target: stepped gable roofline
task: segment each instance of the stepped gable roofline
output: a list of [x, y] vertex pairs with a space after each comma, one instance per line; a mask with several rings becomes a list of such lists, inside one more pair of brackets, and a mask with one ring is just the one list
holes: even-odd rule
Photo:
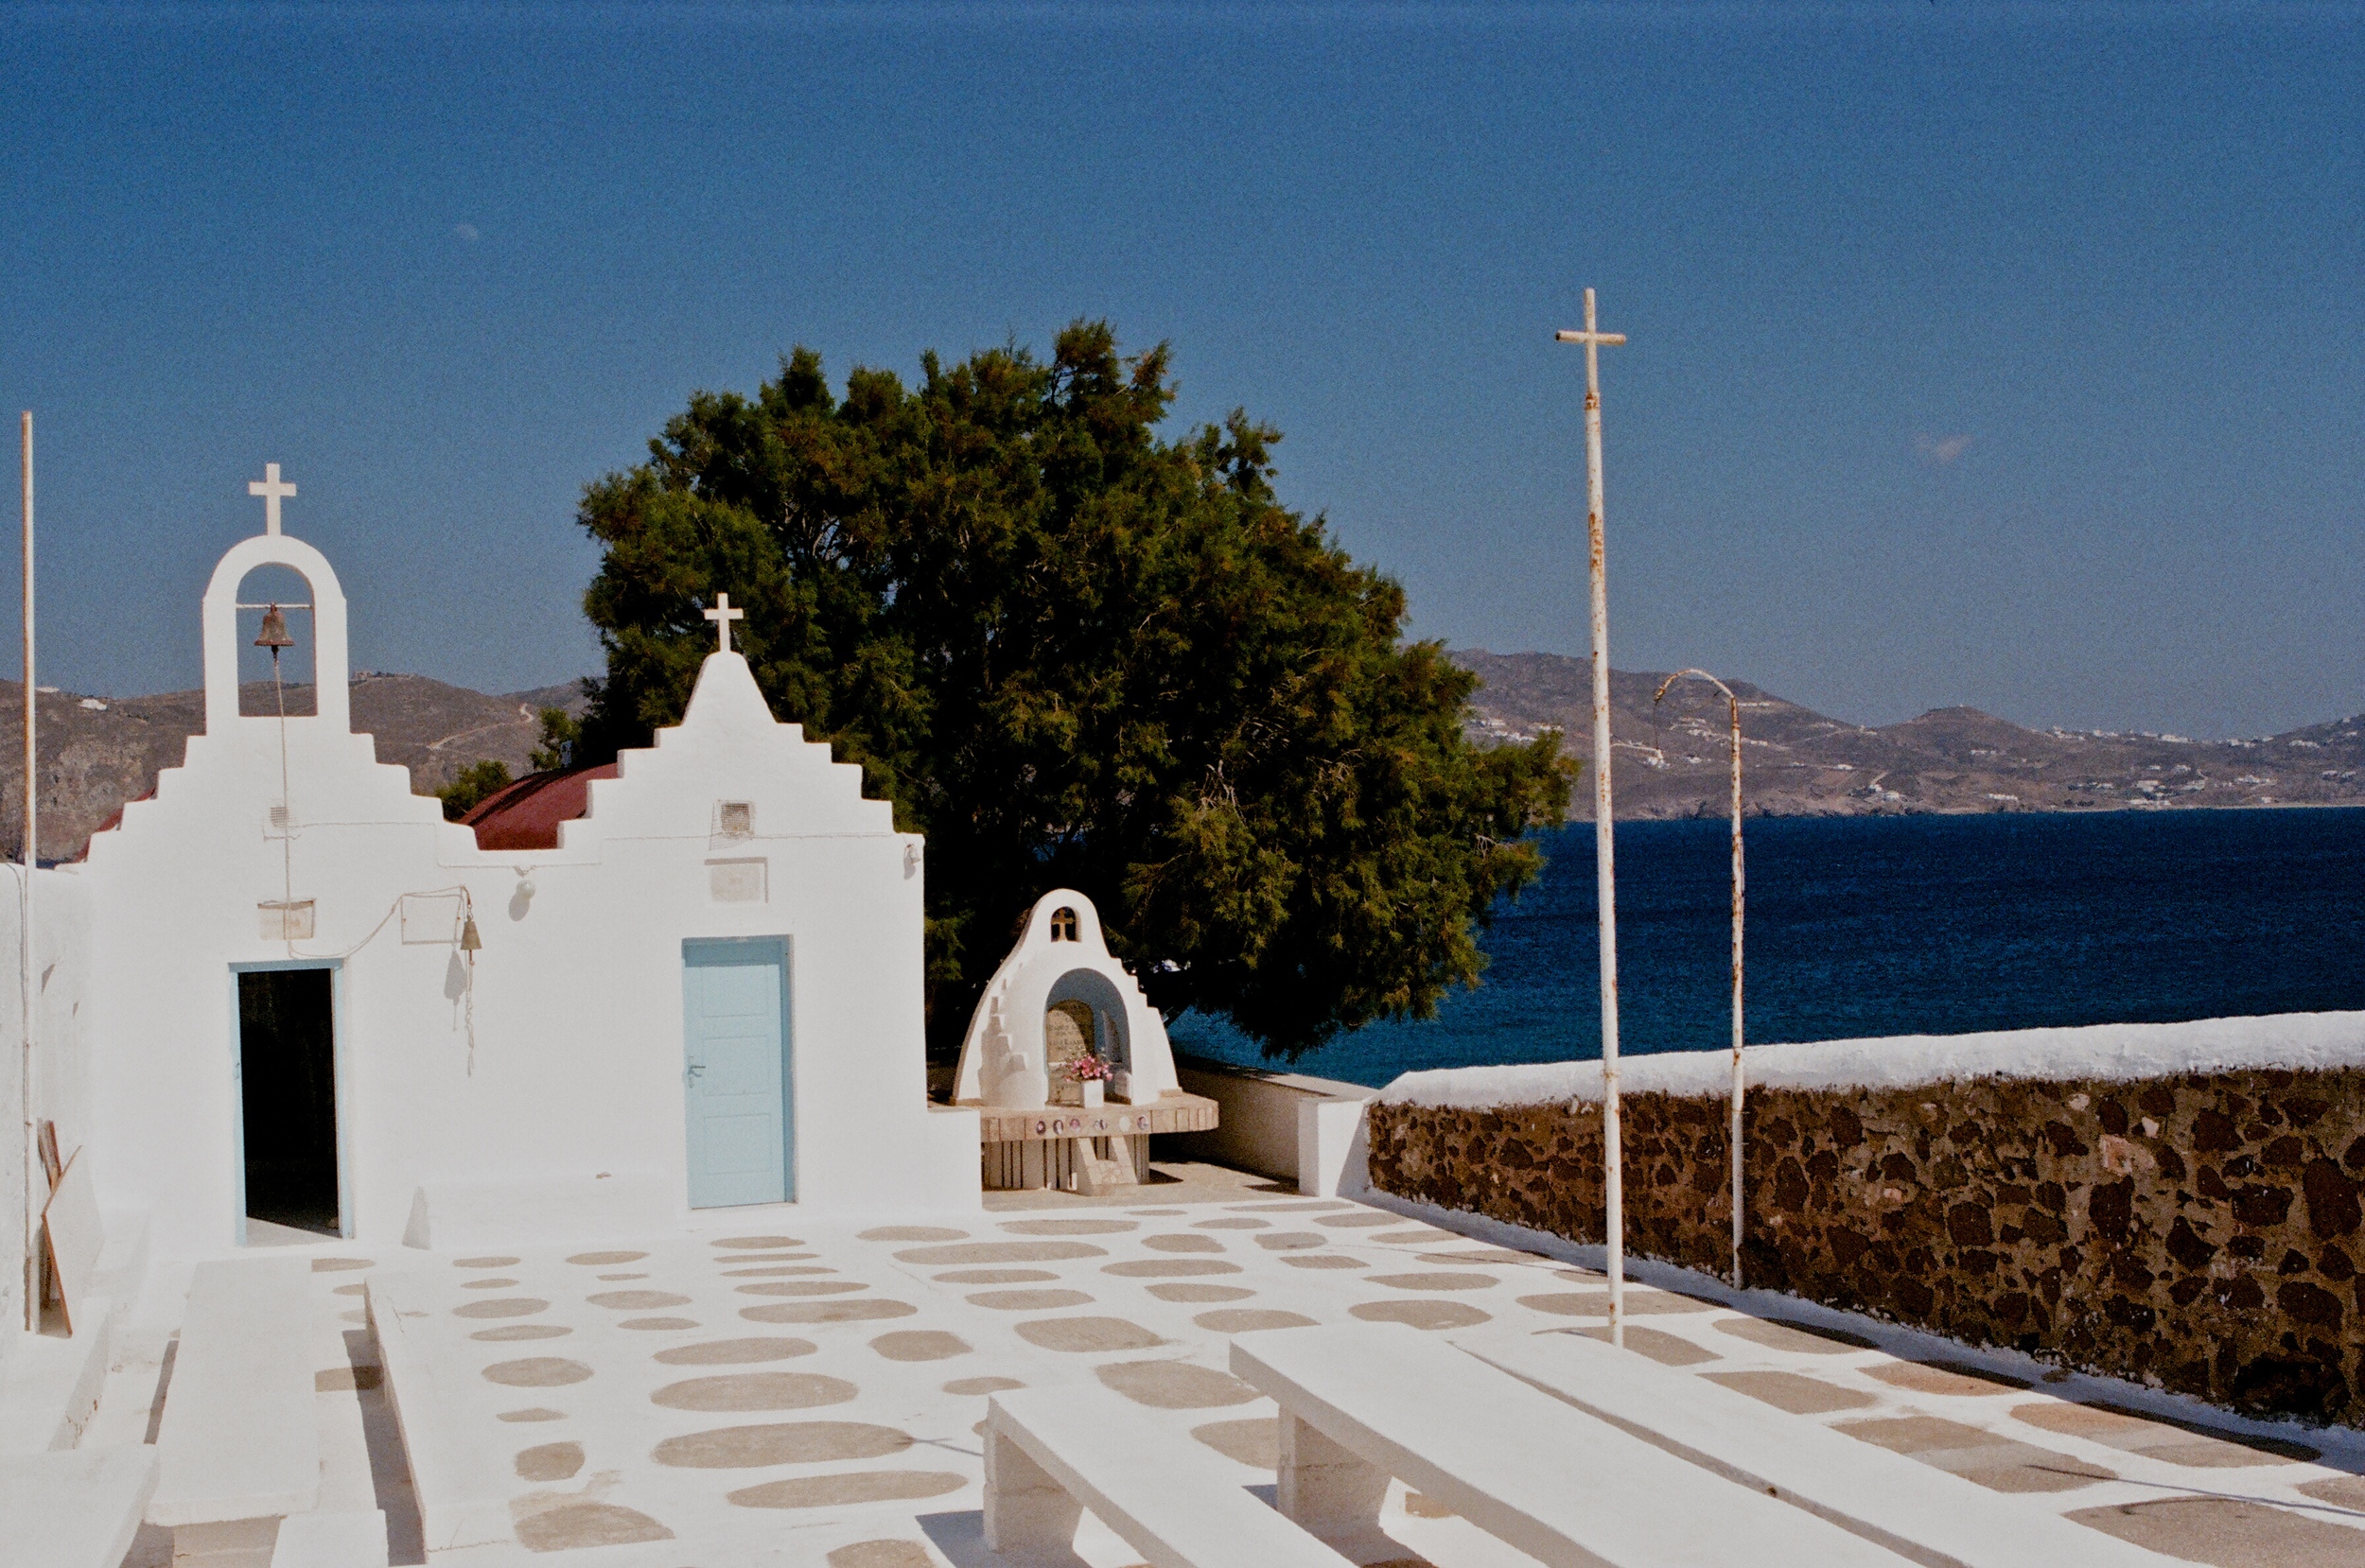
[[579, 769], [547, 771], [526, 775], [489, 796], [463, 816], [462, 824], [471, 828], [481, 850], [552, 850], [558, 847], [559, 824], [587, 815], [590, 785], [594, 780], [618, 777], [618, 764], [611, 762]]
[[[804, 739], [800, 726], [777, 721], [744, 657], [733, 651], [708, 653], [680, 721], [656, 730], [649, 747], [628, 748], [608, 764], [532, 774], [489, 796], [463, 818], [482, 850], [548, 851], [559, 848], [562, 825], [592, 816], [595, 793], [602, 803], [617, 798], [594, 785], [626, 778], [648, 783], [657, 798], [686, 799], [728, 777], [734, 789], [785, 789], [801, 803], [792, 808], [792, 819], [815, 811], [828, 831], [893, 832], [890, 806], [864, 795], [859, 765], [833, 762], [825, 744]], [[702, 830], [705, 806], [696, 805]]]

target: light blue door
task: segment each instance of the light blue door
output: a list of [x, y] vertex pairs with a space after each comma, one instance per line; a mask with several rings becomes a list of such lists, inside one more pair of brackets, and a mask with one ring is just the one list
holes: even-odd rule
[[696, 941], [684, 943], [685, 1058], [690, 1205], [708, 1208], [785, 1201], [794, 1195], [792, 1090], [786, 1009], [787, 979], [785, 945], [778, 941]]

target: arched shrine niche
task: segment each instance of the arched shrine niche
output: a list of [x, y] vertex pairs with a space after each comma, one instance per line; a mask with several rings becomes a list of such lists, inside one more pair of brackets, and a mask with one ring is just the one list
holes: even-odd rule
[[1056, 890], [1038, 900], [1021, 925], [1017, 941], [986, 989], [969, 1027], [955, 1081], [955, 1099], [1016, 1109], [1076, 1102], [1078, 1094], [1063, 1070], [1088, 1048], [1110, 1062], [1120, 1075], [1110, 1084], [1110, 1098], [1116, 1103], [1147, 1104], [1179, 1088], [1162, 1018], [1147, 1002], [1134, 976], [1108, 951], [1096, 911], [1088, 898], [1071, 890]]

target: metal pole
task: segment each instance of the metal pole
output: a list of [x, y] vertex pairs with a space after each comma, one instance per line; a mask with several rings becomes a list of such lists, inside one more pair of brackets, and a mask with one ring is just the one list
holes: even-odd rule
[[1623, 343], [1623, 335], [1604, 335], [1598, 330], [1594, 289], [1585, 290], [1585, 327], [1581, 333], [1558, 332], [1557, 340], [1582, 342], [1586, 356], [1585, 435], [1586, 439], [1593, 715], [1593, 744], [1603, 1092], [1604, 1226], [1609, 1282], [1611, 1343], [1623, 1347], [1622, 1158], [1620, 1129], [1613, 829], [1602, 431], [1597, 349], [1603, 343]]
[[37, 862], [36, 716], [33, 415], [26, 409], [22, 413], [22, 545], [24, 754], [25, 769], [23, 867], [20, 896], [20, 995], [23, 1045], [21, 1086], [25, 1137], [26, 1214], [26, 1312], [27, 1332], [39, 1332], [41, 1308], [40, 1214], [44, 1206], [32, 1176], [37, 1166], [37, 1121], [33, 1095], [35, 1060], [34, 904], [33, 881]]
[[1726, 696], [1730, 724], [1731, 776], [1730, 780], [1731, 1022], [1732, 1051], [1729, 1144], [1731, 1163], [1731, 1279], [1735, 1290], [1743, 1287], [1741, 1251], [1743, 1235], [1743, 1119], [1745, 1085], [1743, 1060], [1743, 944], [1745, 891], [1743, 828], [1742, 740], [1738, 698], [1725, 684], [1702, 670], [1688, 669], [1668, 676], [1653, 699], [1656, 704], [1676, 680], [1688, 674], [1708, 681]]

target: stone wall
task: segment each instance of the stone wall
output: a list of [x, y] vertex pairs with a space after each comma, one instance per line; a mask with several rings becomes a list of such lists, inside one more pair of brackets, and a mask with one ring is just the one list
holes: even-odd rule
[[[2143, 1078], [1994, 1078], [1874, 1087], [1767, 1087], [1750, 1091], [1745, 1121], [1745, 1283], [2209, 1399], [2252, 1414], [2290, 1414], [2365, 1426], [2365, 1069], [2204, 1071]], [[1583, 1098], [1490, 1107], [1414, 1103], [1392, 1092], [1371, 1106], [1369, 1176], [1378, 1190], [1598, 1244], [1603, 1231], [1600, 1106]], [[1725, 1276], [1731, 1246], [1726, 1099], [1699, 1091], [1630, 1093], [1622, 1099], [1628, 1251]]]

